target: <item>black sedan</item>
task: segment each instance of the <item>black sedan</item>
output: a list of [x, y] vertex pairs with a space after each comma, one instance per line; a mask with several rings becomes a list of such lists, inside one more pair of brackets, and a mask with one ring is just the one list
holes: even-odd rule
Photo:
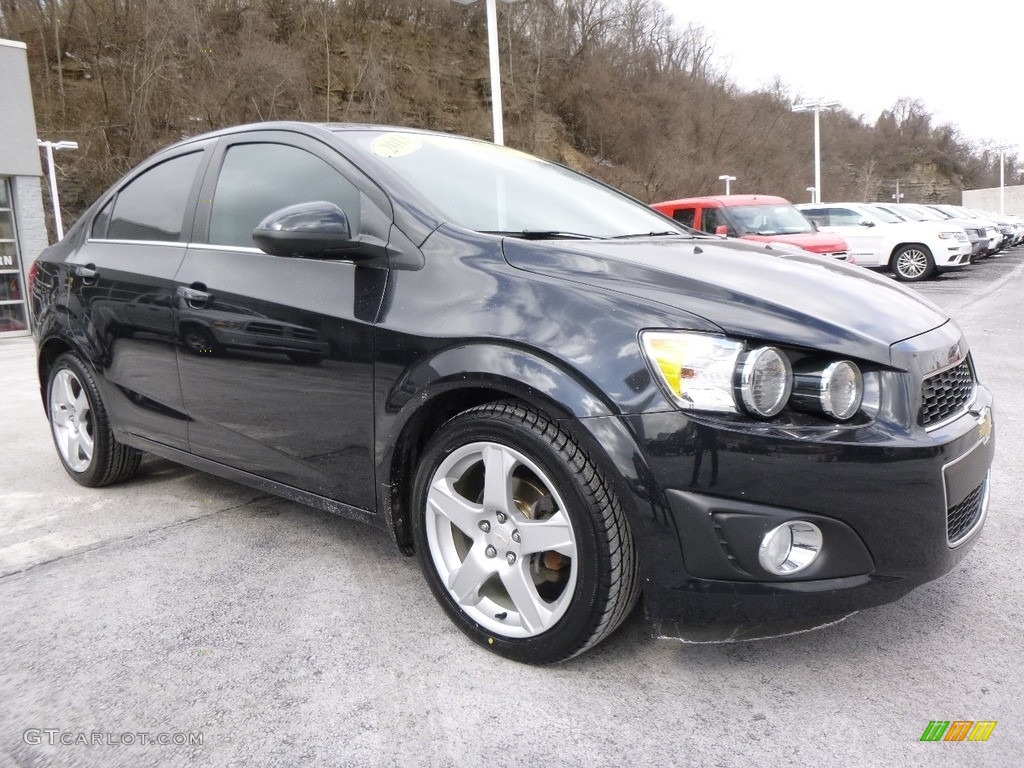
[[147, 452], [384, 528], [404, 553], [417, 555], [431, 590], [451, 619], [483, 648], [519, 660], [545, 664], [578, 655], [614, 631], [642, 595], [646, 615], [661, 626], [823, 621], [894, 599], [955, 567], [976, 541], [986, 516], [994, 441], [991, 393], [979, 383], [966, 340], [954, 322], [906, 288], [851, 266], [698, 235], [594, 180], [538, 158], [480, 141], [404, 128], [270, 123], [229, 129], [184, 141], [154, 155], [119, 181], [31, 268], [32, 302], [42, 397], [60, 459], [73, 479], [90, 487], [130, 478]]

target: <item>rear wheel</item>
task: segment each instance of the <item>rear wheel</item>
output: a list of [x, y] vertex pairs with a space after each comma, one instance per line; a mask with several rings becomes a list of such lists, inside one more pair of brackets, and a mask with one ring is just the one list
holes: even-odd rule
[[925, 245], [911, 244], [900, 246], [893, 254], [890, 265], [897, 279], [906, 282], [914, 282], [928, 279], [935, 271], [935, 264], [929, 249]]
[[637, 600], [639, 585], [633, 545], [622, 508], [595, 465], [570, 436], [542, 414], [521, 404], [505, 402], [480, 406], [452, 418], [432, 439], [419, 466], [414, 489], [414, 533], [419, 561], [433, 593], [455, 624], [477, 643], [504, 656], [528, 663], [553, 663], [579, 654], [606, 637], [624, 620]]
[[47, 389], [47, 410], [53, 438], [60, 459], [69, 475], [77, 482], [85, 486], [96, 487], [107, 485], [126, 479], [138, 470], [142, 454], [137, 450], [119, 443], [113, 436], [103, 403], [91, 374], [78, 356], [69, 352], [58, 356], [50, 372]]

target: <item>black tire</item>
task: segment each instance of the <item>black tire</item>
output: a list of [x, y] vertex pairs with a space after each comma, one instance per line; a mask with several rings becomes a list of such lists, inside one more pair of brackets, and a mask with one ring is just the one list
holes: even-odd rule
[[56, 359], [47, 379], [46, 409], [57, 453], [66, 471], [79, 484], [90, 487], [106, 486], [129, 478], [138, 470], [142, 456], [142, 452], [118, 442], [113, 435], [105, 409], [94, 379], [88, 368], [76, 354], [67, 351]]
[[191, 323], [181, 327], [181, 340], [187, 349], [197, 355], [221, 355], [222, 349], [209, 330], [200, 325]]
[[922, 244], [907, 244], [899, 247], [893, 252], [890, 262], [890, 267], [897, 280], [904, 282], [916, 282], [928, 279], [935, 273], [935, 264], [930, 250]]
[[[472, 408], [452, 418], [433, 435], [420, 461], [414, 483], [412, 522], [418, 560], [435, 597], [459, 629], [484, 648], [516, 661], [537, 664], [557, 663], [584, 652], [615, 631], [636, 604], [640, 588], [634, 547], [621, 505], [593, 462], [569, 434], [539, 412], [521, 403], [499, 402]], [[439, 508], [451, 498], [461, 525], [456, 526]], [[501, 474], [489, 474], [485, 467], [497, 466], [500, 455]], [[498, 478], [502, 482], [491, 487], [484, 478]], [[465, 592], [465, 599], [456, 598], [455, 591]], [[540, 541], [557, 550], [538, 547]], [[463, 570], [470, 574], [461, 586]]]

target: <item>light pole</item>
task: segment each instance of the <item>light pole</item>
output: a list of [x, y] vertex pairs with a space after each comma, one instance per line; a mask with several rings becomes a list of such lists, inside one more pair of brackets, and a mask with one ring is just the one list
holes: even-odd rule
[[999, 152], [1000, 164], [1000, 214], [1005, 215], [1005, 183], [1004, 178], [1005, 158], [1005, 154], [1007, 150], [1016, 148], [1019, 145], [1007, 143], [988, 147], [988, 149]]
[[[502, 103], [498, 46], [496, 0], [485, 0], [487, 19], [489, 62], [489, 71], [492, 105], [493, 142], [498, 145], [504, 145]], [[472, 4], [478, 0], [456, 0], [454, 1], [464, 5]], [[518, 0], [501, 0], [507, 3], [515, 2]]]
[[49, 183], [54, 213], [54, 223], [58, 241], [62, 239], [64, 235], [57, 186], [55, 176], [55, 170], [53, 154], [53, 150], [72, 149], [78, 149], [78, 143], [74, 141], [62, 141], [54, 142], [37, 140], [39, 146], [46, 149], [48, 167]]
[[812, 186], [810, 186], [805, 189], [810, 193], [810, 202], [814, 203], [816, 202], [815, 198], [816, 188]]
[[729, 175], [721, 175], [718, 177], [720, 181], [721, 180], [725, 181], [725, 194], [728, 195], [730, 194], [730, 181], [736, 181], [737, 177]]
[[896, 178], [895, 181], [895, 193], [890, 196], [895, 202], [895, 203], [899, 204], [902, 198], [905, 197], [905, 194], [900, 192], [900, 179]]
[[820, 111], [826, 109], [838, 106], [839, 101], [827, 101], [820, 98], [812, 101], [801, 102], [793, 105], [792, 112], [805, 112], [812, 111], [814, 115], [814, 136], [815, 170], [814, 198], [811, 202], [820, 202], [821, 194], [821, 165], [820, 136]]

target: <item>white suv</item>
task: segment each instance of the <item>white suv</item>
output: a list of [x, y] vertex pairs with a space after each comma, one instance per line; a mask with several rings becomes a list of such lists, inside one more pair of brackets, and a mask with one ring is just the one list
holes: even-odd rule
[[846, 239], [852, 255], [859, 266], [890, 268], [898, 280], [910, 282], [927, 279], [937, 272], [967, 267], [970, 263], [971, 245], [966, 232], [960, 227], [939, 222], [918, 222], [906, 221], [890, 213], [869, 204], [857, 203], [814, 203], [795, 206], [808, 218], [817, 225], [820, 230], [840, 234]]

